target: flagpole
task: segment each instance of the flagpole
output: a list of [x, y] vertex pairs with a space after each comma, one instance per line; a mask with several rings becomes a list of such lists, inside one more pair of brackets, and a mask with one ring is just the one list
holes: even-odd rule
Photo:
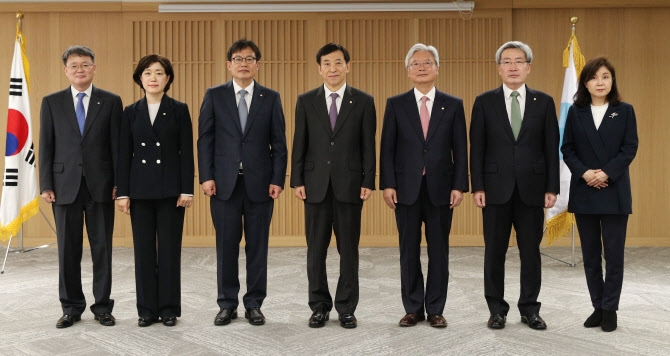
[[[575, 267], [576, 265], [575, 252], [575, 223], [574, 219], [571, 219], [571, 226], [572, 248], [572, 262], [571, 267]], [[578, 21], [578, 17], [574, 16], [572, 18], [571, 16], [572, 30], [572, 36], [576, 35], [576, 25]]]

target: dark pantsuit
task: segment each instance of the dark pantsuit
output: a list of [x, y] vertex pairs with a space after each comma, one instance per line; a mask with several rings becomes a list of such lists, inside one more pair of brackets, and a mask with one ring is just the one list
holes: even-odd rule
[[59, 296], [64, 314], [77, 316], [82, 314], [85, 309], [86, 303], [81, 284], [81, 266], [84, 220], [86, 225], [93, 263], [93, 294], [96, 302], [89, 308], [94, 314], [111, 313], [115, 302], [110, 298], [112, 278], [111, 258], [112, 254], [112, 236], [114, 221], [114, 203], [111, 199], [107, 202], [102, 203], [93, 201], [85, 180], [82, 176], [79, 191], [73, 203], [61, 205], [52, 204], [57, 230], [57, 238], [59, 258]]
[[247, 291], [243, 298], [244, 308], [260, 308], [267, 293], [267, 267], [269, 230], [273, 209], [273, 200], [259, 203], [252, 202], [247, 195], [243, 175], [239, 175], [231, 197], [227, 200], [211, 199], [211, 211], [216, 233], [217, 268], [218, 304], [221, 309], [228, 308], [236, 309], [239, 303], [238, 294], [240, 289], [238, 265], [239, 248], [244, 228], [247, 281]]
[[519, 194], [518, 188], [515, 188], [510, 201], [501, 205], [488, 204], [483, 210], [483, 218], [485, 249], [484, 278], [486, 300], [491, 313], [507, 315], [510, 306], [504, 299], [505, 261], [512, 225], [515, 229], [517, 242], [521, 261], [520, 292], [518, 307], [521, 315], [539, 314], [540, 304], [537, 300], [541, 285], [541, 259], [539, 246], [542, 239], [544, 215], [542, 207], [529, 206], [524, 204]]
[[[614, 311], [618, 309], [622, 286], [624, 270], [624, 252], [628, 215], [582, 214], [574, 214], [579, 232], [582, 249], [584, 266], [587, 283], [593, 307]], [[606, 265], [605, 277], [603, 281], [602, 259], [603, 253], [603, 246]]]
[[181, 317], [181, 294], [180, 271], [181, 251], [183, 224], [185, 208], [181, 207], [176, 207], [177, 197], [161, 199], [133, 199], [131, 205], [131, 215], [135, 260], [135, 270], [137, 297], [137, 308], [139, 317]]
[[[423, 314], [425, 304], [425, 313], [442, 315], [446, 301], [449, 273], [448, 267], [449, 239], [453, 212], [448, 205], [437, 207], [430, 202], [424, 176], [417, 201], [411, 205], [396, 204], [395, 212], [399, 235], [401, 271], [401, 296], [406, 313]], [[428, 249], [428, 272], [425, 292], [420, 258], [421, 250], [421, 222], [425, 223], [425, 232]]]
[[332, 187], [330, 184], [324, 200], [318, 203], [305, 203], [306, 238], [307, 246], [307, 270], [309, 286], [309, 305], [312, 310], [322, 306], [331, 311], [333, 302], [328, 286], [326, 268], [326, 257], [333, 230], [336, 237], [337, 250], [340, 256], [340, 275], [335, 296], [335, 308], [339, 314], [354, 313], [359, 299], [359, 283], [358, 276], [359, 260], [358, 249], [360, 234], [362, 203], [356, 204], [341, 202], [334, 198]]

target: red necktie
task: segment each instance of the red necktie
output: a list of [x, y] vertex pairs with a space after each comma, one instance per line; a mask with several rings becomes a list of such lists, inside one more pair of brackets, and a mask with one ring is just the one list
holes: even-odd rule
[[420, 109], [420, 119], [423, 131], [424, 137], [425, 138], [427, 138], [430, 116], [426, 103], [429, 99], [426, 95], [421, 98], [422, 103]]

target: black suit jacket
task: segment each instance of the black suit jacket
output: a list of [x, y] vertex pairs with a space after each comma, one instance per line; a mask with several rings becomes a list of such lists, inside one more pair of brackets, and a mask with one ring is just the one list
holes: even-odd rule
[[331, 127], [326, 103], [324, 85], [317, 88], [299, 96], [296, 105], [295, 128], [292, 157], [292, 169], [290, 183], [292, 187], [305, 186], [307, 203], [317, 203], [323, 200], [328, 189], [329, 181], [332, 182], [334, 196], [339, 201], [349, 203], [361, 203], [360, 193], [361, 187], [375, 190], [376, 156], [375, 152], [376, 112], [373, 96], [347, 85], [344, 94], [334, 130]]
[[[564, 160], [572, 174], [568, 206], [569, 212], [585, 214], [632, 214], [632, 203], [629, 167], [637, 152], [638, 142], [635, 113], [631, 105], [622, 102], [617, 105], [609, 105], [599, 128], [595, 127], [590, 106], [582, 107], [573, 106], [569, 109], [561, 148]], [[601, 169], [609, 176], [608, 187], [599, 189], [588, 186], [582, 175], [589, 169]]]
[[69, 204], [74, 201], [78, 193], [82, 175], [85, 175], [88, 188], [93, 200], [97, 202], [111, 201], [113, 189], [115, 185], [119, 132], [123, 108], [121, 98], [117, 95], [94, 86], [91, 93], [83, 135], [80, 132], [76, 117], [72, 93], [70, 88], [45, 96], [42, 101], [40, 116], [40, 149], [39, 160], [41, 193], [48, 190], [54, 191], [56, 200], [55, 204]]
[[128, 196], [135, 199], [158, 199], [178, 196], [182, 194], [193, 194], [194, 190], [193, 180], [194, 170], [192, 125], [188, 106], [165, 95], [164, 94], [153, 126], [150, 120], [146, 97], [126, 107], [124, 111], [121, 127], [118, 167], [118, 196]]
[[253, 95], [244, 133], [242, 133], [233, 83], [231, 81], [222, 85], [210, 88], [206, 91], [200, 111], [198, 144], [198, 156], [200, 183], [214, 179], [216, 184], [216, 199], [229, 200], [238, 178], [240, 161], [243, 162], [245, 184], [248, 197], [255, 202], [262, 202], [270, 200], [268, 185], [272, 184], [283, 188], [286, 176], [287, 153], [284, 116], [279, 93], [254, 82]]
[[436, 90], [427, 135], [425, 139], [422, 128], [414, 90], [389, 98], [387, 101], [381, 140], [380, 169], [380, 189], [396, 188], [398, 203], [406, 205], [412, 205], [418, 198], [425, 166], [427, 188], [431, 202], [437, 206], [450, 205], [451, 190], [468, 191], [467, 150], [467, 137], [463, 104], [461, 99], [446, 94]]
[[518, 139], [514, 138], [506, 108], [502, 86], [477, 96], [473, 107], [470, 131], [471, 151], [471, 182], [473, 192], [485, 191], [487, 204], [503, 204], [509, 201], [516, 185], [523, 202], [529, 206], [544, 206], [544, 194], [549, 192], [558, 194], [560, 189], [559, 174], [559, 133], [554, 101], [549, 95], [526, 87], [525, 111]]

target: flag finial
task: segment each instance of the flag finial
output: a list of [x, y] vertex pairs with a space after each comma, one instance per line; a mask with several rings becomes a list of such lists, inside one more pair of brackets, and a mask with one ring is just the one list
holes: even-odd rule
[[578, 21], [578, 17], [574, 16], [572, 17], [571, 17], [570, 21], [572, 24], [572, 33], [575, 34], [576, 29], [576, 25]]

